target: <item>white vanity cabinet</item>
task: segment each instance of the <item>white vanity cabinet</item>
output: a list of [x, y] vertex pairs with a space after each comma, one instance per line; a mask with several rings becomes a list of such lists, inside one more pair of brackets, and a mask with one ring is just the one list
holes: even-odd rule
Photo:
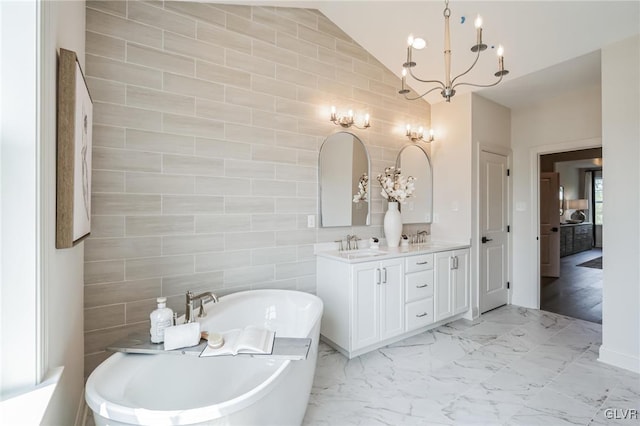
[[353, 333], [351, 341], [351, 349], [356, 350], [400, 334], [404, 331], [404, 309], [403, 266], [402, 259], [392, 259], [386, 261], [355, 264], [352, 268], [353, 287], [352, 291], [353, 305], [353, 316], [351, 320]]
[[466, 312], [469, 308], [469, 249], [458, 250], [435, 253], [435, 321], [439, 321], [460, 313]]
[[320, 329], [323, 337], [349, 354], [398, 335], [404, 333], [404, 259], [391, 259], [350, 264], [318, 256], [317, 263], [317, 294], [324, 301], [324, 314]]
[[354, 357], [426, 330], [437, 325], [437, 322], [467, 311], [469, 307], [469, 254], [468, 245], [458, 244], [454, 245], [438, 245], [427, 249], [418, 247], [387, 249], [387, 251], [363, 250], [359, 252], [317, 252], [317, 294], [323, 301], [324, 306], [321, 324], [322, 339], [350, 358]]

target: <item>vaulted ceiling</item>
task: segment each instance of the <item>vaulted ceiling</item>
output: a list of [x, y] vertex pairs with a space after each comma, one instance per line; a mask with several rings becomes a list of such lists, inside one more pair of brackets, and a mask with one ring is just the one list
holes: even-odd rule
[[[489, 89], [481, 89], [484, 96], [510, 107], [515, 108], [585, 86], [599, 85], [600, 79], [600, 49], [612, 43], [640, 33], [640, 1], [460, 1], [450, 0], [451, 20], [452, 73], [456, 75], [468, 68], [475, 56], [468, 50], [475, 41], [474, 19], [479, 13], [483, 19], [483, 40], [490, 47], [482, 55], [476, 67], [460, 81], [485, 84], [495, 81], [493, 75], [497, 68], [496, 48], [501, 43], [505, 49], [505, 67], [511, 72], [501, 84]], [[334, 0], [278, 1], [222, 1], [226, 3], [236, 3], [310, 8], [319, 10], [392, 71], [399, 76], [406, 57], [407, 38], [409, 34], [427, 40], [427, 48], [414, 54], [414, 58], [418, 65], [414, 70], [420, 78], [439, 80], [444, 78], [443, 50], [444, 42], [444, 1], [338, 1]], [[430, 104], [443, 101], [438, 91], [425, 98]], [[430, 86], [414, 84], [413, 88], [420, 93]], [[462, 86], [458, 93], [477, 89]]]

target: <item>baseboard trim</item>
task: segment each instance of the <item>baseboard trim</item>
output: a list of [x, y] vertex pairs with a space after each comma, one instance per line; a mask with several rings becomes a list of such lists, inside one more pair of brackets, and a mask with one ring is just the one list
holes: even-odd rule
[[609, 349], [603, 345], [601, 345], [599, 351], [599, 356], [598, 360], [604, 363], [608, 364], [631, 371], [635, 373], [640, 373], [640, 358], [636, 355], [637, 356], [622, 353]]

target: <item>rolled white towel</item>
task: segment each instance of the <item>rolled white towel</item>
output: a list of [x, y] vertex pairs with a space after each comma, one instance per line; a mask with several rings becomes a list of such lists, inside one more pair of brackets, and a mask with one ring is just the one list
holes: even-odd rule
[[196, 322], [169, 327], [164, 330], [164, 350], [170, 350], [193, 346], [199, 344], [201, 336], [200, 327], [200, 323]]

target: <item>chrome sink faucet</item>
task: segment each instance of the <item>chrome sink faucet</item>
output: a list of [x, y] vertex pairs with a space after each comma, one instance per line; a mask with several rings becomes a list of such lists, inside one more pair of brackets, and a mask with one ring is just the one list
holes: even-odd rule
[[[347, 235], [347, 250], [357, 250], [358, 248], [358, 242], [359, 238], [355, 234], [353, 235]], [[352, 245], [353, 242], [353, 247]]]
[[207, 302], [212, 301], [217, 304], [218, 298], [214, 293], [210, 292], [204, 292], [198, 295], [194, 295], [192, 291], [187, 291], [186, 296], [186, 304], [185, 323], [191, 323], [196, 321], [194, 313], [194, 305], [196, 302], [200, 302], [198, 317], [201, 318], [206, 316], [206, 312], [203, 305]]
[[423, 230], [417, 232], [417, 241], [419, 244], [422, 243], [426, 243], [427, 241], [427, 237], [429, 234], [429, 232], [425, 230]]

